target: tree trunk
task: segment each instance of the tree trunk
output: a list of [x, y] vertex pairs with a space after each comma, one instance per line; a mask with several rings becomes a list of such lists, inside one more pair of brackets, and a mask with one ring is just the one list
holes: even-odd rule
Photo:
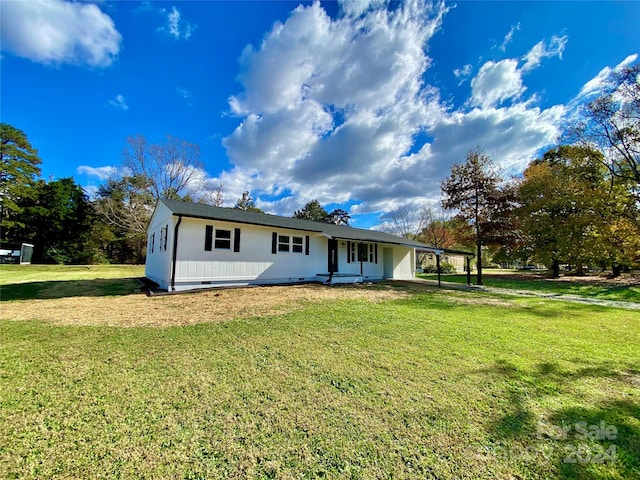
[[615, 278], [620, 276], [621, 274], [622, 269], [621, 265], [614, 263], [612, 265], [612, 277]]
[[482, 266], [482, 246], [480, 241], [478, 241], [477, 244], [477, 285], [483, 285]]
[[551, 265], [552, 273], [552, 278], [559, 278], [560, 268], [559, 261], [558, 259], [554, 259], [552, 262], [552, 267]]
[[583, 276], [585, 275], [584, 268], [582, 260], [578, 260], [576, 266], [576, 275], [579, 276]]

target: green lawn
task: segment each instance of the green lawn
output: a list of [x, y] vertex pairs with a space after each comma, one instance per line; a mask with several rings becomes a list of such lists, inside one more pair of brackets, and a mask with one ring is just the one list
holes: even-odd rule
[[[58, 327], [41, 320], [0, 322], [0, 478], [488, 478], [627, 479], [640, 477], [640, 314], [632, 311], [534, 299], [515, 299], [478, 292], [411, 291], [407, 298], [374, 303], [364, 300], [321, 303], [287, 314], [171, 328]], [[151, 308], [150, 299], [140, 295], [140, 308]]]
[[136, 279], [144, 276], [144, 266], [134, 265], [100, 265], [78, 266], [50, 265], [0, 265], [0, 301], [42, 298], [59, 298], [75, 296], [97, 296], [120, 295], [128, 293], [140, 286]]
[[119, 279], [125, 277], [140, 277], [144, 276], [144, 265], [36, 265], [0, 265], [0, 285], [31, 282], [88, 280], [101, 279]]
[[[483, 276], [483, 286], [511, 289], [532, 291], [550, 294], [554, 293], [575, 295], [610, 300], [640, 302], [640, 285], [631, 286], [595, 284], [586, 282], [574, 281], [569, 282], [546, 279], [538, 279], [534, 278], [528, 279], [503, 278], [498, 275], [493, 275], [491, 271]], [[442, 281], [448, 282], [467, 284], [467, 274], [448, 274], [440, 276]], [[437, 281], [437, 274], [417, 274], [418, 277]], [[476, 275], [472, 275], [472, 283], [476, 283]]]

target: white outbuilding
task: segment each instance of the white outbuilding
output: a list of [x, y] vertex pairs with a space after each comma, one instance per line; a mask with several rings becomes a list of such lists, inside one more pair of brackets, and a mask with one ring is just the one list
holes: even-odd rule
[[157, 204], [149, 224], [145, 276], [167, 291], [176, 291], [223, 286], [257, 285], [306, 282], [320, 282], [328, 284], [365, 282], [387, 279], [414, 279], [415, 249], [426, 247], [422, 243], [376, 231], [233, 209], [162, 199]]

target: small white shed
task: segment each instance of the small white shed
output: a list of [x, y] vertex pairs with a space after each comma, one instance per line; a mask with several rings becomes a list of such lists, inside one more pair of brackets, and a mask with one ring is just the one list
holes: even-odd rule
[[233, 209], [162, 199], [157, 204], [149, 224], [145, 275], [163, 289], [175, 291], [222, 286], [308, 282], [339, 283], [353, 283], [386, 279], [414, 279], [415, 249], [426, 247], [420, 243], [381, 232]]

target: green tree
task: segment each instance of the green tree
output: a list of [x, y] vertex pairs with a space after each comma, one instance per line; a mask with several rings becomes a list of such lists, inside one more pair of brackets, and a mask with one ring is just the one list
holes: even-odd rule
[[472, 228], [473, 242], [476, 246], [477, 264], [477, 285], [483, 285], [482, 270], [483, 247], [508, 242], [512, 230], [510, 225], [515, 197], [513, 189], [506, 184], [489, 157], [482, 152], [479, 147], [468, 152], [465, 163], [452, 165], [451, 175], [441, 183], [443, 197], [442, 204], [443, 208], [458, 211], [456, 218], [469, 224]]
[[296, 218], [338, 225], [349, 226], [350, 216], [344, 209], [335, 209], [331, 212], [327, 212], [321, 205], [317, 199], [314, 199], [306, 204], [302, 209], [294, 212], [293, 218]]
[[336, 225], [349, 226], [350, 218], [350, 214], [346, 211], [342, 209], [334, 209], [333, 211], [329, 212], [324, 221], [327, 223], [335, 224]]
[[607, 263], [611, 265], [614, 275], [620, 274], [620, 267], [630, 265], [637, 259], [639, 230], [631, 219], [637, 216], [637, 206], [628, 188], [617, 182], [611, 183], [610, 171], [606, 168], [603, 155], [594, 149], [580, 146], [561, 146], [549, 150], [539, 159], [532, 162], [525, 171], [519, 189], [520, 207], [519, 212], [526, 235], [536, 258], [550, 266], [553, 278], [559, 276], [561, 262], [575, 265], [578, 274], [583, 274], [583, 265], [588, 262]]
[[613, 215], [609, 221], [602, 224], [598, 232], [598, 240], [596, 252], [599, 254], [598, 258], [604, 266], [611, 266], [612, 276], [616, 277], [620, 275], [623, 269], [640, 266], [640, 229], [637, 224], [631, 221], [625, 216], [617, 216]]
[[234, 208], [246, 211], [254, 212], [263, 213], [262, 210], [255, 206], [255, 202], [251, 196], [249, 191], [245, 191], [240, 199], [238, 199]]
[[9, 239], [9, 235], [18, 239], [11, 229], [15, 227], [24, 227], [19, 215], [22, 210], [20, 204], [23, 199], [31, 198], [35, 193], [36, 178], [41, 172], [39, 166], [41, 162], [36, 149], [32, 147], [24, 132], [6, 123], [0, 123], [0, 227], [2, 231], [0, 237]]
[[22, 212], [20, 216], [21, 222], [24, 226], [20, 228], [19, 233], [21, 238], [34, 244], [33, 262], [91, 264], [97, 252], [91, 249], [90, 235], [95, 219], [94, 211], [83, 189], [71, 178], [64, 178], [59, 180], [48, 182], [40, 179], [35, 186], [36, 195], [21, 200], [20, 205]]
[[320, 222], [324, 222], [328, 215], [328, 213], [321, 205], [318, 200], [314, 199], [306, 204], [302, 209], [294, 212], [293, 218], [303, 219], [308, 220]]

